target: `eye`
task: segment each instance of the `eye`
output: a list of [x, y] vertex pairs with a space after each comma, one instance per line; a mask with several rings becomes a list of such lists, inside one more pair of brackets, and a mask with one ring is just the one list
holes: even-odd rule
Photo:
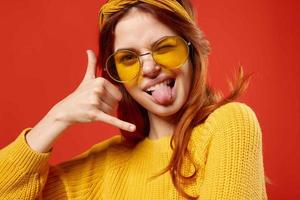
[[130, 54], [126, 55], [125, 55], [120, 58], [120, 62], [123, 62], [121, 63], [125, 62], [129, 62], [135, 59], [135, 56]]
[[159, 54], [162, 54], [167, 53], [171, 51], [172, 51], [177, 48], [178, 44], [177, 46], [177, 41], [175, 37], [167, 37], [157, 43], [154, 48], [154, 51]]
[[160, 54], [169, 52], [174, 50], [176, 47], [175, 45], [168, 44], [164, 44], [166, 45], [158, 46], [155, 51]]
[[117, 64], [120, 64], [124, 66], [131, 66], [137, 63], [135, 62], [138, 62], [138, 59], [136, 55], [129, 53], [125, 53], [127, 54], [119, 55], [117, 58]]

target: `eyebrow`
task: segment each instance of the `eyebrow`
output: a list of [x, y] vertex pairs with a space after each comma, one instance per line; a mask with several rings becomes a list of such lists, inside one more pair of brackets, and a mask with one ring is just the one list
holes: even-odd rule
[[132, 51], [136, 53], [140, 52], [136, 49], [134, 48], [119, 48], [121, 49], [117, 49], [115, 52], [126, 50], [128, 51]]

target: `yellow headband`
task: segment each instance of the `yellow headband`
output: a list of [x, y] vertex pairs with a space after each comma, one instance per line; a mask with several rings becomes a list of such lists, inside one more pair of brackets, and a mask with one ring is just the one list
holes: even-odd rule
[[191, 17], [183, 7], [175, 0], [109, 0], [108, 2], [103, 5], [100, 9], [99, 14], [99, 23], [100, 29], [102, 28], [105, 22], [109, 17], [115, 13], [116, 13], [125, 8], [138, 2], [142, 2], [150, 4], [155, 6], [161, 8], [174, 12], [180, 15], [187, 20], [191, 22], [193, 22], [192, 18]]

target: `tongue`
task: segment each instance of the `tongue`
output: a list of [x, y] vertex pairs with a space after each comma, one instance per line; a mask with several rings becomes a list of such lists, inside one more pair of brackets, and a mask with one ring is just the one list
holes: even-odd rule
[[160, 104], [165, 105], [170, 104], [172, 101], [172, 91], [170, 87], [166, 85], [162, 85], [164, 86], [161, 86], [157, 89], [153, 91], [152, 95], [155, 100]]

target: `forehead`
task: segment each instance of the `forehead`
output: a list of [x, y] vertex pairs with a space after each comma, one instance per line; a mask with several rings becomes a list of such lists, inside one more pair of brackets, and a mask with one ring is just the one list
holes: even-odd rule
[[117, 24], [115, 30], [115, 34], [114, 51], [125, 48], [144, 49], [149, 49], [154, 42], [161, 38], [165, 36], [169, 36], [178, 35], [174, 31], [164, 24], [162, 23], [151, 14], [140, 10], [141, 9], [133, 8], [128, 11], [128, 12]]

